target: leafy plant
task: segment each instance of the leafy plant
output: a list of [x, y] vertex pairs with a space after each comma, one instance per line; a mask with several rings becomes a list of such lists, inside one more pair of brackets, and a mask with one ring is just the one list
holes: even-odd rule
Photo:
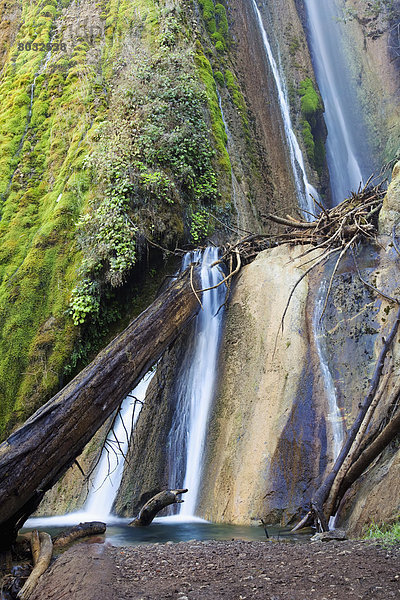
[[191, 225], [190, 231], [192, 239], [194, 243], [199, 243], [203, 240], [209, 235], [210, 231], [210, 216], [206, 209], [202, 209], [192, 214]]
[[373, 522], [369, 525], [365, 532], [363, 537], [367, 539], [372, 539], [380, 541], [384, 545], [400, 545], [400, 520], [390, 525], [383, 523], [379, 525]]
[[99, 289], [95, 282], [89, 280], [85, 280], [72, 291], [70, 305], [70, 311], [74, 324], [77, 325], [84, 323], [88, 316], [92, 316], [98, 314], [100, 306], [99, 297]]

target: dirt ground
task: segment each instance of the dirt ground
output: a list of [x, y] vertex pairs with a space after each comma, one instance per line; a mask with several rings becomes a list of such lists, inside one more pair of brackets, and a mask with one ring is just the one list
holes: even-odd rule
[[400, 597], [400, 548], [388, 550], [365, 541], [285, 543], [270, 541], [260, 542], [236, 541], [199, 541], [144, 545], [132, 547], [113, 547], [106, 544], [77, 544], [58, 557], [39, 583], [31, 600], [210, 600], [222, 599], [237, 600], [255, 599], [272, 600], [339, 600], [358, 599], [387, 600]]

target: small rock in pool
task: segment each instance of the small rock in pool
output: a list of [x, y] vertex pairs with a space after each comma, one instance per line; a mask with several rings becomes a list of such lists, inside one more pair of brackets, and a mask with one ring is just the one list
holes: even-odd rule
[[330, 531], [318, 533], [311, 537], [311, 542], [326, 542], [335, 540], [340, 541], [346, 540], [347, 538], [345, 531], [336, 529]]

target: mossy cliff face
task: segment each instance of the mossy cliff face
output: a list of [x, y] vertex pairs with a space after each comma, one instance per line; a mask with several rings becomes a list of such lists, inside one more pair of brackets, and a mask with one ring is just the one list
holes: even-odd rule
[[[252, 225], [259, 225], [258, 209], [253, 206], [251, 190], [269, 182], [261, 166], [260, 149], [252, 144], [247, 109], [229, 57], [231, 42], [225, 6], [210, 2], [211, 23], [205, 5], [147, 0], [105, 1], [100, 3], [43, 1], [2, 4], [0, 93], [2, 98], [0, 113], [0, 242], [0, 432], [3, 436], [49, 398], [102, 343], [125, 309], [123, 302], [137, 277], [142, 283], [147, 253], [146, 238], [167, 247], [193, 240], [197, 244], [216, 229], [210, 212], [229, 223], [233, 215], [231, 163], [226, 146], [226, 135], [216, 88], [230, 105], [231, 127], [239, 141], [234, 159], [239, 182]], [[264, 211], [269, 201], [263, 198]]]

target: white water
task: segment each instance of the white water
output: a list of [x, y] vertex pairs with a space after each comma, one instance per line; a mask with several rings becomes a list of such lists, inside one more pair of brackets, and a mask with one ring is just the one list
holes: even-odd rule
[[[107, 439], [116, 452], [109, 448], [109, 452], [103, 450], [96, 472], [93, 484], [85, 504], [81, 511], [58, 516], [30, 518], [26, 523], [24, 527], [57, 526], [73, 525], [83, 521], [91, 521], [96, 520], [108, 523], [117, 522], [128, 522], [132, 519], [122, 519], [111, 514], [111, 509], [122, 479], [124, 459], [128, 450], [130, 436], [140, 412], [148, 386], [155, 372], [148, 372], [136, 387], [121, 404], [121, 411], [114, 424], [114, 432], [109, 433]], [[135, 404], [135, 398], [140, 401]]]
[[338, 405], [336, 392], [332, 376], [325, 355], [324, 340], [326, 333], [323, 329], [321, 323], [321, 318], [327, 290], [327, 281], [323, 280], [318, 291], [315, 306], [313, 318], [313, 332], [318, 355], [326, 393], [328, 401], [329, 411], [327, 418], [331, 431], [330, 433], [332, 441], [331, 445], [333, 462], [337, 458], [343, 444], [345, 431], [344, 430], [342, 416]]
[[[176, 414], [169, 436], [170, 474], [170, 487], [179, 487], [188, 488], [188, 492], [184, 497], [184, 503], [180, 505], [179, 517], [185, 520], [195, 515], [201, 476], [205, 441], [209, 416], [214, 394], [219, 345], [223, 314], [223, 310], [218, 311], [224, 300], [226, 288], [223, 284], [217, 288], [203, 293], [202, 302], [203, 308], [197, 316], [191, 345], [186, 351], [186, 358], [181, 368], [177, 386], [177, 403]], [[193, 261], [201, 262], [201, 284], [203, 289], [216, 285], [223, 277], [218, 267], [209, 268], [218, 258], [218, 248], [208, 247], [203, 254], [196, 252], [185, 256], [182, 267], [183, 269]]]
[[[107, 438], [116, 452], [104, 449], [98, 466], [92, 488], [85, 504], [84, 511], [91, 515], [96, 515], [97, 520], [107, 520], [111, 514], [111, 509], [122, 479], [124, 464], [124, 458], [128, 450], [130, 436], [140, 412], [148, 386], [155, 372], [150, 372], [145, 376], [128, 397], [124, 401], [121, 407], [121, 417], [117, 417], [114, 427], [114, 433], [110, 432]], [[135, 398], [139, 401], [135, 405]]]
[[[325, 120], [328, 132], [326, 144], [327, 158], [330, 175], [332, 199], [334, 206], [345, 199], [352, 190], [357, 191], [360, 184], [364, 179], [360, 162], [361, 155], [365, 149], [365, 138], [360, 142], [360, 121], [358, 117], [356, 104], [349, 92], [353, 84], [346, 71], [346, 63], [338, 20], [339, 13], [335, 5], [335, 1], [305, 0], [306, 9], [310, 32], [310, 38], [313, 61], [317, 79], [325, 107]], [[363, 143], [364, 149], [359, 145]]]
[[315, 214], [315, 206], [310, 195], [318, 200], [319, 196], [315, 188], [309, 183], [305, 168], [304, 159], [296, 136], [294, 132], [291, 120], [287, 93], [283, 78], [280, 74], [270, 46], [261, 15], [255, 0], [251, 0], [257, 18], [258, 24], [261, 34], [266, 55], [270, 64], [276, 86], [281, 114], [282, 116], [285, 134], [287, 140], [300, 208], [304, 211], [304, 218], [307, 220], [313, 220], [309, 213]]

